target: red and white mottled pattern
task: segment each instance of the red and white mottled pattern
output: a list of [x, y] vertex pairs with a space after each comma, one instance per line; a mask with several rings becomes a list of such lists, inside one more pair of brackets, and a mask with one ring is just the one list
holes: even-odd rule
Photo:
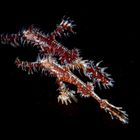
[[[96, 64], [93, 63], [93, 61], [83, 60], [81, 56], [80, 58], [79, 50], [75, 48], [71, 50], [69, 50], [57, 41], [56, 36], [59, 37], [67, 35], [69, 33], [75, 33], [73, 29], [75, 25], [74, 26], [73, 21], [68, 18], [63, 18], [61, 22], [52, 33], [46, 35], [32, 25], [27, 29], [22, 31], [17, 34], [10, 34], [12, 35], [6, 34], [7, 35], [2, 34], [0, 35], [0, 39], [1, 43], [5, 44], [9, 44], [15, 47], [22, 46], [30, 44], [30, 46], [39, 48], [38, 59], [34, 62], [21, 61], [18, 57], [15, 62], [18, 68], [22, 68], [22, 70], [27, 71], [29, 75], [39, 71], [40, 71], [46, 75], [47, 74], [56, 77], [57, 82], [59, 86], [59, 90], [60, 94], [58, 97], [58, 101], [62, 101], [61, 102], [66, 104], [71, 103], [71, 100], [77, 101], [76, 94], [77, 93], [84, 97], [92, 97], [99, 103], [100, 107], [106, 111], [108, 111], [112, 118], [115, 117], [117, 118], [124, 123], [128, 123], [128, 121], [127, 114], [123, 111], [121, 110], [122, 108], [117, 107], [111, 104], [106, 100], [102, 99], [96, 94], [94, 90], [96, 86], [96, 82], [99, 86], [102, 85], [106, 88], [112, 87], [114, 82], [110, 75], [105, 72], [105, 68], [103, 68], [99, 67], [100, 62]], [[85, 76], [89, 78], [90, 82], [85, 83], [72, 72], [73, 70], [77, 70], [84, 73]], [[77, 91], [70, 90], [67, 85], [67, 83], [71, 84], [77, 87]]]

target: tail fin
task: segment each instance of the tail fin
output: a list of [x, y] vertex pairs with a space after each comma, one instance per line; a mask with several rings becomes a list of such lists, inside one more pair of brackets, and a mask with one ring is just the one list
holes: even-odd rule
[[128, 116], [125, 111], [120, 110], [123, 108], [121, 107], [117, 107], [111, 104], [106, 100], [101, 100], [100, 105], [100, 107], [106, 111], [108, 111], [111, 116], [112, 120], [114, 116], [116, 118], [118, 119], [122, 122], [126, 124], [127, 122], [128, 124]]

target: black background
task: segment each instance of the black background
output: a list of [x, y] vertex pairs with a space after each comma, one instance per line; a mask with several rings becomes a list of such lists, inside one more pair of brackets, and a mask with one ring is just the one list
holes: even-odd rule
[[68, 106], [62, 105], [57, 102], [58, 91], [56, 91], [58, 87], [55, 82], [55, 78], [42, 76], [39, 72], [33, 75], [29, 75], [21, 70], [16, 68], [14, 61], [17, 56], [23, 60], [36, 61], [37, 50], [26, 46], [25, 48], [13, 48], [8, 45], [1, 45], [0, 50], [0, 86], [1, 90], [0, 94], [1, 104], [0, 108], [2, 117], [1, 121], [3, 125], [3, 130], [12, 129], [16, 131], [22, 132], [21, 129], [25, 130], [30, 133], [33, 129], [37, 130], [44, 129], [46, 133], [59, 131], [69, 133], [69, 135], [78, 134], [78, 136], [83, 135], [88, 135], [94, 137], [95, 130], [101, 133], [106, 132], [106, 135], [110, 135], [111, 130], [117, 134], [124, 133], [124, 136], [129, 134], [138, 127], [138, 112], [139, 100], [138, 85], [139, 81], [138, 60], [138, 49], [139, 45], [137, 33], [138, 27], [138, 11], [137, 4], [127, 3], [124, 4], [120, 3], [101, 3], [97, 4], [93, 3], [88, 3], [66, 1], [61, 3], [51, 2], [39, 2], [24, 2], [12, 3], [6, 2], [0, 5], [1, 9], [0, 10], [1, 18], [0, 25], [0, 33], [16, 33], [24, 27], [28, 27], [30, 24], [34, 24], [42, 28], [45, 32], [49, 32], [53, 31], [64, 15], [71, 17], [77, 25], [75, 29], [77, 33], [76, 35], [70, 35], [70, 37], [61, 39], [61, 43], [71, 49], [75, 47], [79, 48], [81, 51], [81, 56], [85, 59], [97, 61], [104, 60], [103, 66], [108, 66], [108, 72], [111, 73], [115, 81], [114, 87], [108, 90], [103, 89], [101, 90], [97, 87], [96, 92], [100, 97], [109, 99], [111, 103], [117, 106], [122, 106], [126, 110], [129, 115], [129, 124], [125, 125], [116, 120], [111, 120], [110, 116], [99, 108], [98, 104], [92, 99], [78, 98], [78, 103], [73, 103]]

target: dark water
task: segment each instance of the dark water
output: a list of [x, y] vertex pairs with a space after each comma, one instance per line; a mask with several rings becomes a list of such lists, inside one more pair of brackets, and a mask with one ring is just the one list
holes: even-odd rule
[[117, 106], [121, 106], [128, 112], [130, 121], [128, 125], [123, 125], [117, 120], [111, 120], [110, 116], [103, 111], [100, 110], [98, 104], [92, 99], [86, 99], [78, 97], [79, 101], [68, 106], [65, 106], [57, 103], [58, 90], [56, 91], [58, 87], [55, 82], [55, 78], [42, 76], [39, 72], [33, 75], [29, 75], [19, 69], [17, 69], [14, 63], [15, 58], [18, 57], [24, 60], [35, 61], [37, 54], [37, 49], [25, 47], [26, 48], [13, 48], [7, 45], [1, 45], [0, 50], [0, 72], [1, 90], [0, 94], [1, 104], [1, 110], [2, 122], [6, 128], [12, 129], [14, 125], [16, 128], [35, 129], [37, 130], [41, 128], [48, 129], [55, 132], [60, 130], [68, 132], [69, 134], [76, 133], [79, 135], [93, 135], [96, 130], [102, 134], [104, 131], [107, 134], [112, 131], [119, 134], [125, 132], [127, 136], [129, 131], [138, 128], [138, 110], [139, 102], [138, 85], [139, 81], [138, 60], [138, 47], [139, 45], [137, 33], [138, 27], [138, 14], [136, 5], [114, 4], [110, 5], [106, 4], [102, 4], [96, 5], [88, 3], [76, 4], [74, 3], [62, 5], [48, 4], [41, 3], [29, 4], [20, 2], [18, 6], [9, 6], [6, 4], [1, 4], [1, 7], [6, 7], [0, 10], [1, 14], [0, 29], [0, 33], [7, 33], [18, 32], [22, 27], [26, 28], [31, 24], [35, 24], [41, 28], [46, 32], [50, 32], [54, 30], [56, 25], [60, 22], [63, 15], [70, 16], [75, 22], [77, 26], [75, 29], [77, 33], [76, 35], [70, 35], [70, 37], [60, 39], [60, 42], [70, 49], [76, 47], [81, 50], [81, 56], [85, 59], [93, 60], [97, 62], [104, 59], [102, 66], [108, 66], [108, 72], [111, 73], [115, 81], [114, 87], [108, 90], [96, 88], [96, 92], [100, 97], [109, 99], [111, 103], [115, 104]]

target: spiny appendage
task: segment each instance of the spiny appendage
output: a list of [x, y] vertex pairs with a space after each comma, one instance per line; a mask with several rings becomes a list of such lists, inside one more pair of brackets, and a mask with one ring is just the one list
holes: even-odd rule
[[75, 48], [75, 49], [70, 50], [66, 50], [62, 53], [63, 52], [59, 51], [59, 48], [56, 50], [60, 58], [58, 59], [60, 60], [62, 64], [70, 64], [74, 62], [79, 56], [79, 50]]
[[71, 50], [69, 50], [59, 43], [58, 43], [55, 41], [54, 41], [47, 47], [42, 47], [41, 51], [40, 49], [40, 54], [41, 56], [50, 54], [55, 57], [55, 56], [58, 57], [59, 60], [61, 64], [70, 64], [74, 62], [79, 56], [79, 50], [75, 48]]
[[128, 123], [128, 114], [127, 116], [126, 112], [121, 110], [123, 108], [121, 107], [117, 107], [109, 103], [107, 100], [103, 99], [102, 101], [101, 99], [100, 106], [100, 107], [106, 111], [107, 112], [108, 111], [111, 116], [112, 120], [114, 117], [118, 119], [122, 122], [124, 123]]
[[33, 43], [34, 45], [32, 46], [38, 46], [39, 48], [39, 45], [41, 49], [41, 47], [46, 45], [47, 46], [46, 40], [48, 37], [45, 33], [41, 32], [39, 28], [34, 27], [34, 25], [31, 25], [31, 27], [30, 25], [28, 29], [22, 31], [23, 36], [27, 39], [25, 40], [29, 42], [29, 43]]
[[101, 83], [105, 89], [106, 88], [113, 87], [114, 80], [109, 76], [112, 76], [104, 71], [108, 68], [106, 67], [102, 67], [104, 68], [99, 67], [99, 64], [103, 61], [98, 62], [96, 65], [92, 62], [94, 61], [89, 61], [88, 65], [85, 69], [84, 74], [88, 77], [90, 77], [88, 78], [94, 81], [92, 82], [97, 82], [97, 83], [101, 89]]
[[18, 58], [16, 58], [15, 63], [16, 64], [19, 69], [20, 67], [23, 71], [27, 71], [29, 75], [30, 74], [33, 74], [33, 72], [36, 72], [41, 69], [43, 72], [43, 69], [40, 63], [38, 62], [32, 62], [22, 61]]
[[83, 60], [82, 57], [77, 57], [77, 59], [71, 63], [66, 65], [68, 66], [66, 67], [68, 67], [73, 70], [78, 70], [80, 71], [81, 69], [85, 76], [86, 76], [95, 83], [97, 82], [99, 86], [100, 87], [101, 87], [100, 83], [101, 84], [106, 88], [109, 88], [110, 85], [112, 87], [113, 86], [113, 82], [114, 82], [112, 78], [111, 79], [110, 74], [108, 74], [104, 71], [108, 68], [106, 67], [103, 68], [99, 67], [99, 63], [98, 62], [95, 66], [93, 63], [93, 61]]
[[79, 70], [77, 71], [82, 70], [84, 72], [86, 68], [88, 65], [88, 60], [82, 60], [82, 57], [79, 57], [79, 49], [78, 51], [78, 56], [74, 58], [76, 59], [73, 59], [72, 63], [67, 63], [66, 66], [70, 68], [72, 70]]
[[60, 36], [60, 38], [63, 33], [65, 35], [63, 36], [68, 36], [69, 34], [69, 32], [74, 33], [76, 32], [73, 31], [73, 27], [77, 25], [73, 24], [75, 22], [68, 17], [64, 16], [62, 19], [61, 23], [58, 25], [57, 26], [55, 30], [53, 30], [55, 31], [50, 34], [53, 35], [55, 37], [56, 36]]
[[20, 46], [24, 39], [20, 33], [16, 33], [18, 34], [1, 34], [0, 37], [0, 42], [3, 44], [9, 44], [14, 47]]
[[68, 89], [65, 84], [61, 81], [57, 80], [57, 82], [59, 85], [58, 91], [59, 89], [60, 95], [58, 97], [58, 102], [61, 101], [63, 105], [65, 103], [67, 106], [69, 102], [70, 103], [71, 103], [71, 99], [73, 99], [76, 103], [77, 101], [77, 99], [74, 94], [75, 94], [75, 91], [71, 90]]
[[[37, 30], [39, 29], [35, 29], [32, 27], [31, 26], [28, 30], [24, 31], [23, 32], [24, 37], [29, 41], [34, 44], [32, 45], [34, 46], [38, 46], [36, 47], [40, 48], [40, 55], [52, 54], [54, 56], [59, 56], [59, 60], [61, 61], [61, 64], [71, 63], [76, 60], [79, 56], [79, 50], [75, 48], [75, 49], [70, 50], [66, 49], [63, 45], [57, 42], [54, 37], [51, 37], [51, 35], [48, 35], [46, 36], [42, 34]], [[62, 24], [63, 25], [65, 22]]]
[[85, 84], [86, 88], [84, 88], [79, 84], [77, 87], [77, 93], [80, 93], [81, 97], [87, 97], [85, 98], [90, 97], [90, 94], [87, 92], [90, 91], [94, 91], [94, 86], [92, 82], [88, 82]]
[[56, 29], [51, 34], [47, 34], [43, 32], [40, 28], [36, 28], [34, 25], [28, 26], [30, 27], [22, 32], [24, 36], [27, 40], [33, 41], [34, 43], [38, 43], [38, 44], [46, 46], [51, 44], [50, 43], [54, 40], [55, 40], [56, 35], [57, 36], [61, 36], [61, 34], [67, 35], [70, 33], [68, 32], [76, 33], [73, 31], [73, 27], [76, 25], [73, 25], [73, 21], [68, 18], [67, 19], [63, 18], [62, 22], [58, 25]]
[[43, 31], [42, 30], [41, 28], [37, 27], [33, 24], [31, 25], [27, 28], [28, 29], [23, 31], [26, 31], [31, 34], [37, 37], [39, 37], [39, 36], [43, 38], [47, 38], [48, 36], [48, 34]]

